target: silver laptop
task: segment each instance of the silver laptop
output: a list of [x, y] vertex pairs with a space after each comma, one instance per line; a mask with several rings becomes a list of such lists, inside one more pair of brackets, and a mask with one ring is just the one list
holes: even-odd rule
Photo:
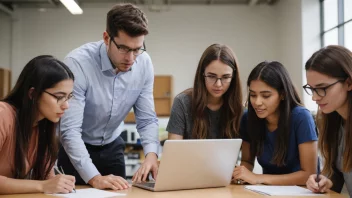
[[242, 140], [240, 139], [208, 139], [206, 140], [167, 140], [164, 145], [162, 156], [156, 181], [152, 182], [133, 184], [134, 186], [153, 191], [159, 191], [178, 190], [202, 188], [220, 187], [227, 186], [231, 181], [233, 171], [240, 151]]

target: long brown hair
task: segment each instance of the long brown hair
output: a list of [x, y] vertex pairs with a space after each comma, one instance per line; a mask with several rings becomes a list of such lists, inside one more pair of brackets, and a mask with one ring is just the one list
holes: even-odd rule
[[[352, 52], [345, 47], [334, 45], [330, 45], [315, 52], [306, 63], [305, 69], [314, 71], [333, 77], [343, 80], [348, 79], [352, 80]], [[341, 142], [338, 142], [339, 135], [338, 131], [341, 125], [342, 117], [335, 111], [328, 114], [318, 111], [317, 122], [319, 133], [319, 137], [318, 146], [325, 161], [322, 173], [332, 176], [334, 164], [338, 151], [338, 146]], [[352, 142], [352, 117], [349, 113], [352, 113], [352, 93], [350, 90], [347, 95], [348, 107], [348, 114], [345, 124], [345, 147], [343, 155], [343, 171], [349, 172], [352, 167], [352, 145], [349, 143]]]
[[[270, 62], [265, 61], [258, 64], [251, 72], [247, 81], [247, 87], [250, 87], [250, 85], [253, 80], [260, 80], [276, 90], [281, 95], [283, 95], [284, 100], [280, 100], [279, 109], [279, 116], [277, 132], [277, 136], [275, 140], [275, 145], [273, 157], [270, 162], [279, 166], [284, 166], [289, 143], [290, 123], [291, 113], [292, 109], [297, 106], [302, 106], [301, 100], [296, 90], [286, 69], [281, 63], [276, 61]], [[251, 141], [251, 155], [261, 155], [263, 148], [266, 135], [266, 120], [258, 117], [250, 101], [250, 96], [248, 90], [248, 99], [247, 103], [248, 107], [248, 131]]]
[[[15, 130], [16, 135], [15, 146], [15, 156], [14, 177], [17, 179], [21, 179], [28, 178], [36, 180], [44, 180], [49, 174], [57, 158], [58, 147], [55, 130], [56, 124], [45, 118], [38, 122], [38, 144], [36, 156], [31, 172], [26, 172], [26, 165], [25, 160], [28, 153], [29, 145], [33, 132], [33, 127], [39, 114], [38, 109], [38, 100], [45, 89], [53, 87], [62, 80], [69, 79], [74, 79], [73, 74], [65, 64], [51, 56], [44, 55], [36, 57], [29, 61], [22, 71], [13, 89], [3, 101], [15, 107], [16, 111]], [[29, 89], [34, 88], [32, 98], [29, 97]]]
[[232, 50], [228, 46], [219, 44], [213, 44], [206, 49], [203, 53], [198, 65], [195, 77], [193, 89], [185, 92], [192, 96], [192, 117], [193, 121], [192, 138], [199, 139], [206, 139], [208, 134], [210, 133], [209, 120], [206, 109], [207, 105], [208, 92], [206, 88], [204, 75], [205, 69], [212, 61], [219, 60], [233, 69], [232, 79], [228, 89], [223, 96], [223, 104], [221, 108], [220, 126], [221, 128], [222, 137], [231, 138], [235, 138], [239, 137], [239, 124], [243, 111], [242, 98], [242, 94], [237, 60]]

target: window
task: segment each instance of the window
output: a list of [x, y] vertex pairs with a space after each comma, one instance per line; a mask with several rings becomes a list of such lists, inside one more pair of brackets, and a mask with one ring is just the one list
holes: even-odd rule
[[341, 45], [346, 47], [352, 50], [352, 0], [320, 0], [321, 4], [321, 29], [321, 35], [322, 47], [333, 44], [337, 45]]

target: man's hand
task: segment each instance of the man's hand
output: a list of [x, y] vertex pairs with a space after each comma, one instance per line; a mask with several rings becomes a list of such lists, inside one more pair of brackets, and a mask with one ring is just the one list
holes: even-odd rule
[[121, 190], [126, 189], [130, 187], [129, 183], [123, 178], [119, 176], [116, 176], [111, 174], [109, 175], [104, 176], [100, 175], [97, 175], [90, 180], [89, 181], [88, 183], [93, 187], [99, 189], [104, 189]]
[[158, 171], [157, 155], [154, 153], [148, 153], [146, 157], [144, 162], [138, 170], [134, 175], [132, 179], [133, 182], [139, 183], [143, 181], [144, 182], [145, 182], [150, 171], [152, 172], [152, 175], [154, 179], [156, 179]]

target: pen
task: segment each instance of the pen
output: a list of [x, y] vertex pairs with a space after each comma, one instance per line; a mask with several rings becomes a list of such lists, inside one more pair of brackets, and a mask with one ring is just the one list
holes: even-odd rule
[[[54, 169], [60, 174], [66, 175], [65, 174], [63, 170], [62, 167], [60, 167], [61, 171], [57, 168], [55, 166]], [[73, 187], [73, 191], [76, 193], [75, 187], [74, 189]]]
[[320, 168], [320, 159], [318, 155], [318, 161], [317, 172], [316, 176], [317, 174], [316, 179], [317, 184], [318, 182], [318, 187], [320, 188], [319, 184], [321, 171]]

